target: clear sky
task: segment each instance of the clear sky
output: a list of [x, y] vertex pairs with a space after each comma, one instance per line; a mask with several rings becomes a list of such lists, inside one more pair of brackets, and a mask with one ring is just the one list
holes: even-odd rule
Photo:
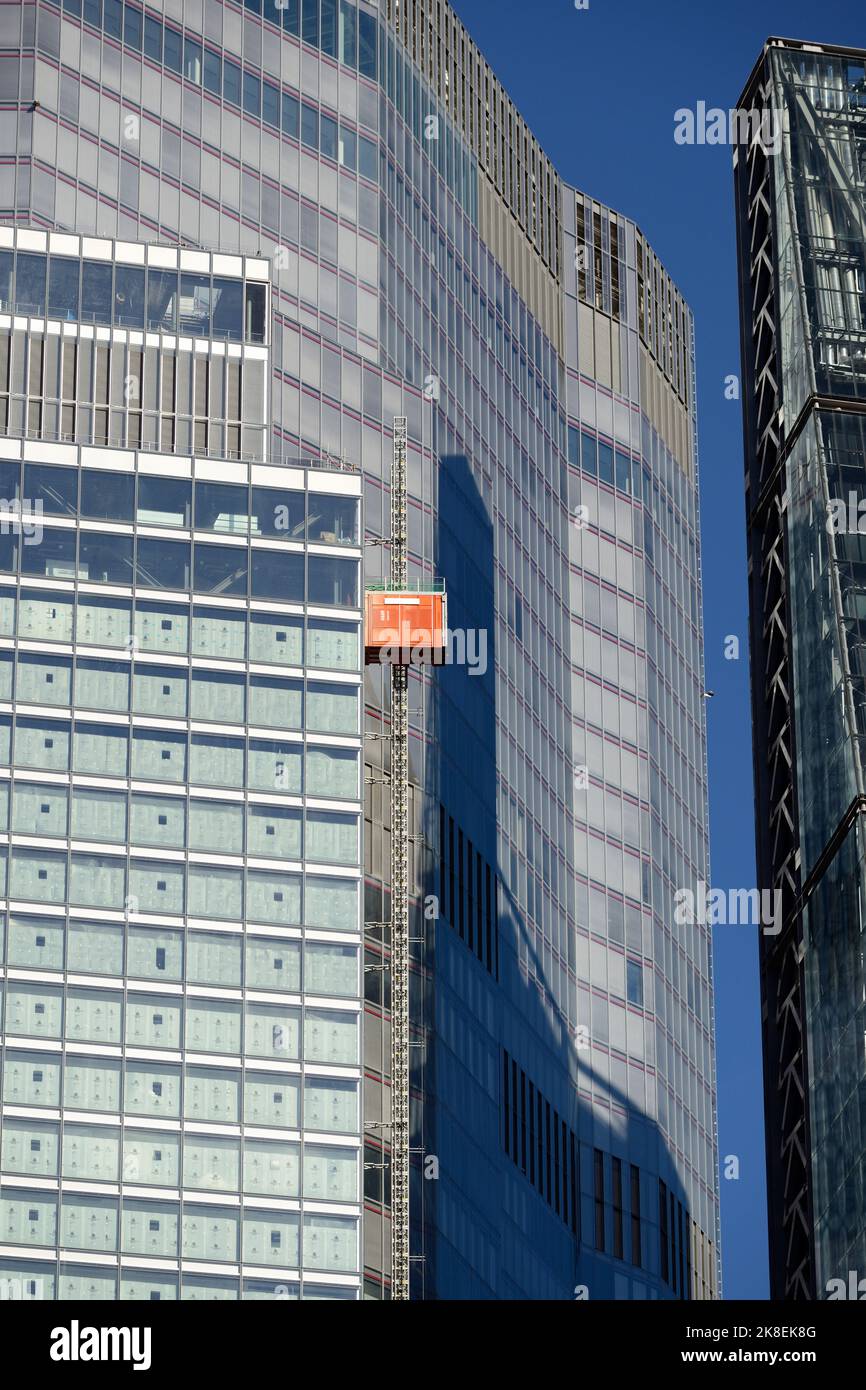
[[[726, 146], [679, 146], [673, 139], [677, 108], [734, 107], [767, 36], [866, 47], [866, 9], [861, 0], [734, 0], [726, 4], [697, 0], [591, 0], [586, 10], [567, 0], [451, 0], [456, 10], [558, 169], [573, 184], [637, 221], [690, 304], [696, 320], [707, 683], [716, 694], [708, 706], [712, 887], [755, 886], [741, 403], [725, 399], [725, 378], [740, 371], [731, 149]], [[739, 1180], [721, 1180], [724, 1294], [730, 1298], [764, 1298], [768, 1296], [760, 1024], [756, 934], [747, 927], [716, 927], [715, 953], [720, 1155], [739, 1158]], [[740, 660], [725, 660], [724, 645], [729, 634], [740, 638]]]

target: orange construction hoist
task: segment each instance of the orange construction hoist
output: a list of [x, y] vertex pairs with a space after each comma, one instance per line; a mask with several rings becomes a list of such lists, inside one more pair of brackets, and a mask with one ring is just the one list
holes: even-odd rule
[[446, 663], [448, 639], [447, 616], [447, 602], [443, 581], [418, 581], [417, 589], [411, 583], [399, 591], [386, 585], [368, 586], [365, 596], [365, 663], [397, 666], [442, 665]]

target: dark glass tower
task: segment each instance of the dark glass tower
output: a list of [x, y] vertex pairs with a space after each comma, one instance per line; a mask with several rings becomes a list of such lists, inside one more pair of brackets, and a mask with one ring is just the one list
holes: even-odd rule
[[758, 862], [761, 884], [783, 891], [783, 929], [761, 942], [772, 1291], [776, 1298], [826, 1297], [830, 1281], [866, 1268], [866, 975], [864, 971], [866, 659], [866, 549], [857, 528], [856, 502], [866, 494], [866, 77], [863, 52], [773, 39], [768, 42], [740, 101], [741, 107], [769, 112], [772, 138], [736, 152], [736, 185], [742, 327]]
[[[463, 662], [411, 678], [412, 948], [413, 1295], [426, 1297], [601, 1298], [715, 1297], [718, 1285], [718, 1203], [710, 930], [674, 921], [674, 891], [708, 878], [693, 328], [690, 310], [635, 223], [563, 181], [452, 10], [439, 0], [272, 0], [42, 1], [0, 9], [0, 218], [24, 234], [80, 234], [86, 260], [96, 239], [148, 244], [148, 268], [178, 268], [184, 332], [211, 299], [183, 289], [208, 249], [215, 291], [236, 258], [270, 261], [267, 438], [235, 394], [211, 426], [177, 376], [140, 410], [141, 445], [187, 458], [194, 479], [213, 427], [236, 465], [264, 466], [274, 488], [287, 461], [329, 455], [361, 469], [368, 583], [386, 574], [392, 419], [408, 419], [409, 582], [444, 580]], [[364, 1233], [357, 1248], [336, 1223], [321, 1255], [332, 1290], [389, 1295], [388, 699], [379, 670], [365, 672], [364, 938]], [[67, 402], [18, 368], [0, 382], [13, 437], [53, 418], [84, 447], [136, 448], [124, 410], [63, 415]], [[323, 1295], [303, 1243], [286, 1245], [305, 1265], [278, 1286]], [[334, 505], [312, 507], [319, 547], [341, 541]], [[246, 1296], [244, 1269], [207, 1273], [230, 1296]], [[334, 898], [324, 930], [340, 928]]]

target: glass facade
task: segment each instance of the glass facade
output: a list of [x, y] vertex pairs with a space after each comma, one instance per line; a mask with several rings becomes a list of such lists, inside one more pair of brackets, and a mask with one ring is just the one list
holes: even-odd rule
[[[0, 1275], [11, 1281], [35, 1279], [42, 1297], [99, 1299], [357, 1297], [359, 1287], [360, 1111], [360, 478], [350, 473], [7, 437], [0, 445], [0, 611], [0, 822], [2, 826], [3, 968], [0, 1148]], [[29, 353], [57, 329], [51, 307], [21, 301], [21, 239], [8, 231], [12, 312], [46, 316], [29, 334]], [[242, 305], [245, 282], [267, 300], [268, 265], [247, 259], [247, 280], [222, 278]], [[215, 311], [193, 331], [216, 354], [224, 334]], [[8, 316], [0, 327], [12, 369], [21, 346]], [[82, 312], [57, 314], [81, 334], [90, 320], [82, 289]], [[88, 261], [68, 258], [70, 284], [86, 285]], [[178, 326], [161, 316], [154, 352], [161, 372], [163, 336]], [[130, 346], [125, 326], [106, 309], [101, 321]], [[172, 281], [184, 317], [183, 269]], [[216, 284], [209, 258], [196, 283]]]
[[[862, 407], [866, 389], [866, 53], [775, 42], [764, 51], [753, 81], [754, 105], [771, 108], [781, 138], [758, 168], [754, 155], [739, 171], [742, 277], [761, 246], [772, 272], [744, 312], [744, 329], [763, 294], [768, 334], [755, 336], [762, 350], [745, 359], [750, 374], [746, 434], [754, 528], [763, 548], [762, 577], [753, 594], [753, 634], [775, 607], [783, 640], [769, 659], [758, 638], [752, 670], [778, 672], [779, 688], [754, 689], [759, 778], [766, 778], [767, 824], [777, 822], [783, 806], [790, 829], [772, 845], [759, 843], [762, 872], [788, 895], [783, 939], [764, 950], [770, 1218], [775, 1297], [827, 1297], [831, 1282], [866, 1264], [866, 1227], [863, 1216], [866, 1095], [863, 864], [864, 756], [866, 572], [858, 507], [863, 491], [866, 444]], [[744, 183], [765, 187], [771, 221], [747, 206]], [[759, 505], [759, 489], [773, 470], [778, 479], [764, 494], [784, 489], [782, 507]], [[785, 1078], [797, 1074], [796, 1098], [780, 1114], [771, 1097], [792, 1094]], [[768, 449], [766, 424], [771, 408], [781, 427]], [[779, 744], [790, 750], [784, 775], [773, 759]], [[785, 713], [781, 741], [770, 708], [776, 703]], [[777, 584], [767, 580], [767, 555], [780, 564]], [[783, 964], [793, 954], [800, 968], [795, 976]], [[790, 1176], [790, 1151], [801, 1153]], [[791, 1212], [800, 1231], [790, 1236]]]
[[[118, 894], [188, 906], [208, 894], [208, 933], [239, 920], [259, 940], [279, 890], [286, 931], [351, 934], [360, 738], [356, 636], [357, 543], [363, 536], [366, 580], [386, 575], [392, 418], [408, 418], [410, 582], [444, 580], [464, 659], [410, 679], [413, 939], [412, 1153], [413, 1297], [573, 1297], [576, 1282], [598, 1297], [715, 1297], [718, 1217], [711, 967], [707, 931], [673, 924], [673, 892], [706, 875], [706, 803], [692, 323], [688, 308], [635, 225], [564, 184], [450, 8], [422, 0], [373, 7], [347, 0], [138, 4], [37, 1], [0, 30], [0, 100], [17, 104], [17, 131], [1, 135], [0, 218], [19, 225], [1, 288], [12, 332], [42, 301], [89, 307], [74, 362], [50, 340], [38, 362], [15, 345], [0, 379], [0, 421], [15, 440], [71, 436], [81, 450], [78, 490], [25, 474], [29, 462], [62, 467], [43, 451], [3, 481], [10, 500], [43, 501], [44, 556], [11, 535], [5, 556], [18, 631], [56, 624], [73, 660], [48, 683], [27, 665], [18, 690], [89, 691], [106, 716], [79, 721], [79, 696], [46, 712], [31, 696], [8, 733], [28, 785], [122, 759], [149, 802], [127, 801], [127, 876], [72, 865], [76, 855], [113, 861], [107, 830], [56, 865], [14, 856], [8, 872], [57, 894]], [[360, 1273], [367, 1297], [389, 1294], [388, 692], [376, 667], [364, 674], [364, 1237]], [[315, 473], [273, 524], [274, 463], [345, 458], [360, 467], [365, 531]], [[301, 1184], [300, 1204], [304, 1297], [343, 1228], [309, 1228], [302, 1166], [286, 1141], [279, 1182]], [[116, 827], [119, 814], [25, 797], [9, 815]], [[230, 1146], [188, 1162], [211, 1177], [208, 1210], [246, 1169]], [[121, 945], [144, 962], [159, 950], [183, 989], [170, 944], [144, 937]], [[97, 239], [111, 242], [114, 280], [83, 272]], [[147, 244], [146, 279], [127, 277], [120, 241]], [[296, 1048], [307, 1036], [279, 996], [267, 1005]], [[335, 962], [322, 1018], [347, 1016]], [[271, 261], [263, 329], [254, 303], [260, 256]], [[301, 959], [281, 958], [286, 972], [328, 969], [301, 941]], [[71, 254], [56, 238], [80, 237], [81, 274], [53, 262]], [[196, 874], [197, 855], [218, 846], [220, 876]], [[128, 374], [141, 379], [140, 400], [111, 397]], [[140, 1027], [147, 1033], [153, 976], [144, 975]], [[100, 445], [111, 483], [88, 481]], [[190, 1024], [157, 1009], [167, 1039]], [[243, 1234], [229, 1222], [212, 1233], [227, 1248]], [[252, 1272], [246, 1294], [267, 1297], [267, 1280]], [[251, 1026], [239, 1013], [219, 1025], [232, 1035]], [[112, 459], [134, 451], [133, 479]], [[82, 659], [79, 630], [100, 635]], [[230, 951], [211, 970], [240, 969]]]

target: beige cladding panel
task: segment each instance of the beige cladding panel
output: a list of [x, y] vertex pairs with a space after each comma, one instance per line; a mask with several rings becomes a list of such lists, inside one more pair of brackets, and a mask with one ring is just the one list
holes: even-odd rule
[[501, 264], [506, 275], [561, 356], [562, 349], [561, 298], [557, 282], [534, 247], [527, 240], [519, 225], [503, 204], [497, 192], [487, 178], [479, 170], [479, 234], [497, 261]]
[[642, 343], [640, 349], [640, 380], [642, 409], [661, 438], [689, 479], [694, 478], [693, 439], [689, 415]]

